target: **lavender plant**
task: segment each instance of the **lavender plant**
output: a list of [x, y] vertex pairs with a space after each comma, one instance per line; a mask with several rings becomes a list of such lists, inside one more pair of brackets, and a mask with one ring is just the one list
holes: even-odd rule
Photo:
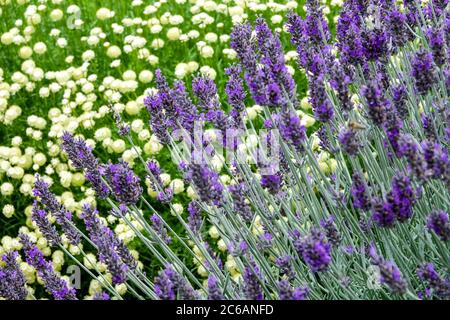
[[[147, 176], [139, 178], [125, 162], [102, 164], [83, 140], [65, 132], [62, 147], [76, 168], [84, 171], [101, 201], [105, 201], [117, 216], [129, 226], [162, 269], [154, 279], [147, 277], [142, 267], [137, 266], [124, 245], [101, 222], [94, 207], [86, 206], [82, 215], [88, 235], [74, 225], [70, 213], [60, 205], [44, 183], [38, 179], [35, 194], [75, 246], [82, 237], [93, 245], [113, 276], [112, 283], [126, 283], [135, 299], [428, 299], [448, 298], [450, 263], [449, 255], [450, 161], [448, 157], [450, 38], [442, 36], [450, 33], [448, 1], [408, 2], [399, 7], [395, 1], [346, 1], [338, 23], [336, 39], [332, 37], [318, 0], [307, 0], [305, 18], [290, 12], [286, 28], [298, 53], [299, 68], [305, 71], [309, 82], [309, 102], [321, 129], [316, 135], [305, 128], [294, 81], [286, 67], [279, 35], [271, 31], [263, 19], [257, 19], [255, 28], [249, 23], [236, 25], [231, 35], [231, 46], [237, 53], [239, 64], [227, 69], [226, 99], [219, 99], [214, 81], [204, 76], [196, 76], [192, 82], [192, 99], [185, 83], [177, 80], [172, 86], [160, 71], [156, 72], [157, 89], [145, 100], [152, 130], [171, 152], [185, 180], [196, 191], [197, 199], [189, 204], [189, 216], [185, 219], [174, 207], [171, 190], [163, 185], [160, 176], [161, 170], [154, 159], [143, 159], [137, 152]], [[140, 183], [147, 178], [158, 195], [159, 204], [171, 209], [179, 224], [177, 231], [143, 194]], [[56, 246], [60, 240], [58, 230], [45, 221], [46, 213], [36, 205], [34, 219], [44, 235]], [[231, 258], [224, 263], [224, 255], [213, 250], [205, 235], [208, 226], [214, 226]], [[57, 298], [74, 298], [74, 292], [55, 279], [46, 266], [39, 262], [51, 278], [51, 290]], [[244, 106], [250, 98], [262, 107], [259, 124], [248, 119]], [[122, 119], [115, 114], [119, 132], [137, 149]], [[204, 283], [189, 267], [185, 257], [191, 258], [206, 274]], [[103, 281], [106, 290], [116, 298], [122, 298], [108, 281]], [[206, 135], [203, 128], [215, 128], [215, 138]], [[249, 145], [244, 137], [259, 136], [255, 144]], [[25, 238], [27, 256], [35, 251]], [[220, 179], [220, 173], [227, 173], [231, 178], [225, 182]], [[173, 249], [172, 242], [177, 242], [182, 251]], [[378, 286], [368, 285], [374, 275]], [[108, 298], [106, 293], [96, 298]], [[324, 156], [329, 163], [324, 167]]]

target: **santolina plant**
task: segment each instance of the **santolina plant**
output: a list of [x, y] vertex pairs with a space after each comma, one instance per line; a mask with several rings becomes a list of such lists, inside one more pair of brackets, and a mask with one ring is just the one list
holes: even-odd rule
[[[189, 217], [184, 218], [172, 201], [173, 190], [161, 181], [161, 169], [155, 160], [142, 158], [123, 120], [113, 111], [119, 132], [134, 146], [147, 175], [139, 176], [123, 161], [102, 163], [85, 141], [67, 132], [62, 136], [62, 147], [76, 168], [83, 171], [101, 200], [133, 230], [148, 252], [162, 267], [154, 279], [146, 276], [127, 248], [101, 220], [101, 215], [92, 205], [85, 205], [81, 217], [86, 227], [79, 228], [68, 210], [54, 197], [46, 184], [38, 178], [35, 188], [34, 220], [52, 245], [58, 246], [64, 236], [75, 246], [83, 239], [95, 248], [111, 276], [108, 280], [99, 269], [85, 271], [102, 282], [105, 291], [94, 298], [181, 299], [445, 299], [450, 297], [449, 258], [450, 161], [448, 157], [450, 70], [450, 18], [447, 1], [430, 1], [426, 4], [410, 1], [400, 6], [393, 1], [346, 1], [338, 23], [336, 39], [332, 37], [318, 0], [307, 0], [305, 18], [290, 12], [286, 27], [298, 52], [299, 68], [305, 71], [309, 85], [309, 99], [314, 116], [320, 123], [320, 131], [315, 135], [305, 128], [295, 83], [286, 66], [279, 35], [271, 30], [263, 19], [235, 26], [231, 36], [231, 46], [237, 53], [239, 64], [227, 69], [226, 97], [220, 100], [215, 82], [202, 75], [195, 76], [190, 87], [180, 80], [171, 84], [160, 71], [155, 72], [157, 87], [145, 100], [152, 130], [170, 152], [185, 180], [193, 187], [197, 196], [188, 206]], [[52, 271], [30, 239], [23, 235], [24, 255], [39, 271], [48, 291], [57, 299], [75, 299], [77, 293]], [[0, 273], [18, 291], [1, 293], [6, 298], [23, 298], [24, 283], [11, 255], [4, 258], [7, 263]], [[179, 224], [169, 223], [144, 196], [141, 185], [147, 179], [158, 194], [159, 205], [169, 207]], [[228, 258], [210, 244], [204, 234], [211, 225], [217, 230]], [[245, 105], [251, 98], [264, 110], [257, 121], [247, 121]], [[186, 257], [192, 258], [206, 276], [202, 279], [192, 272]], [[122, 297], [113, 285], [123, 283], [129, 288], [129, 296]], [[330, 168], [323, 168], [323, 156], [329, 157]], [[219, 179], [223, 171], [232, 178], [228, 181]], [[57, 226], [49, 222], [47, 212], [54, 216]], [[183, 249], [173, 250], [173, 241]], [[378, 286], [369, 284], [375, 276]]]

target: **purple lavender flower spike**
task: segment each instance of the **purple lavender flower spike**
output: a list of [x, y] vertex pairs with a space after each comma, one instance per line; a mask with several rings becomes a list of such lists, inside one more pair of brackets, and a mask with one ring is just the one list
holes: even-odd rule
[[306, 300], [306, 299], [308, 295], [309, 291], [307, 287], [293, 288], [290, 283], [286, 280], [282, 280], [278, 282], [278, 296], [279, 300]]
[[130, 125], [124, 122], [120, 113], [115, 110], [111, 104], [110, 106], [110, 111], [112, 112], [113, 118], [118, 129], [119, 135], [123, 137], [129, 135], [131, 129]]
[[399, 142], [401, 135], [401, 129], [403, 128], [403, 124], [399, 117], [397, 113], [390, 110], [387, 114], [386, 120], [383, 126], [383, 128], [386, 134], [387, 138], [384, 142], [384, 144], [387, 149], [386, 151], [389, 158], [393, 158], [393, 155], [400, 157], [401, 156]]
[[396, 218], [394, 212], [391, 210], [387, 210], [382, 200], [378, 198], [374, 198], [372, 201], [372, 208], [371, 210], [372, 214], [371, 219], [380, 227], [391, 227], [395, 224]]
[[183, 300], [194, 300], [198, 299], [198, 295], [184, 277], [179, 274], [175, 271], [171, 265], [167, 265], [165, 269], [160, 271], [155, 278], [154, 283], [154, 289], [157, 296], [162, 300], [174, 300], [178, 299]]
[[340, 233], [338, 230], [336, 225], [334, 221], [335, 219], [332, 215], [328, 218], [323, 220], [322, 219], [320, 223], [323, 229], [325, 230], [326, 236], [328, 240], [332, 245], [338, 247], [341, 242], [342, 238]]
[[331, 246], [327, 239], [326, 235], [318, 228], [312, 228], [309, 235], [299, 238], [294, 241], [294, 245], [298, 253], [303, 259], [306, 264], [310, 267], [311, 271], [315, 273], [327, 270], [332, 260], [331, 255]]
[[333, 107], [328, 98], [323, 81], [321, 77], [311, 76], [309, 80], [310, 80], [310, 98], [309, 100], [314, 111], [314, 115], [319, 121], [324, 122], [328, 122], [332, 120], [334, 116], [334, 111]]
[[361, 90], [361, 95], [366, 99], [367, 103], [367, 112], [370, 119], [374, 124], [379, 126], [383, 124], [386, 120], [387, 112], [390, 106], [389, 100], [385, 99], [383, 95], [382, 91], [377, 82], [373, 81], [368, 84], [369, 85], [364, 85]]
[[61, 238], [58, 233], [54, 225], [53, 226], [47, 218], [47, 212], [39, 208], [36, 200], [33, 204], [32, 214], [31, 218], [36, 224], [39, 228], [40, 231], [49, 242], [51, 246], [56, 246], [61, 243]]
[[159, 299], [164, 300], [175, 300], [176, 298], [174, 285], [171, 280], [170, 273], [165, 270], [161, 270], [163, 271], [160, 271], [157, 277], [155, 277], [154, 282], [154, 287], [155, 293], [158, 297]]
[[178, 122], [185, 131], [186, 129], [189, 133], [193, 132], [194, 127], [194, 123], [198, 118], [198, 114], [196, 106], [192, 102], [187, 91], [183, 81], [175, 81], [173, 87], [172, 93], [173, 97], [173, 101]]
[[91, 149], [82, 138], [74, 138], [72, 134], [64, 131], [62, 138], [62, 149], [67, 153], [69, 158], [76, 169], [81, 170], [85, 169], [85, 177], [92, 185], [97, 194], [101, 199], [105, 199], [109, 194], [109, 190], [106, 184], [101, 180], [102, 170], [96, 158], [93, 154]]
[[373, 265], [377, 266], [379, 268], [380, 282], [387, 285], [393, 293], [400, 294], [400, 295], [405, 293], [407, 289], [407, 284], [403, 277], [401, 272], [398, 268], [393, 262], [385, 260], [377, 254], [375, 247], [371, 245], [369, 249], [369, 256]]
[[241, 70], [241, 65], [234, 65], [224, 70], [229, 77], [225, 90], [227, 97], [228, 102], [232, 109], [230, 113], [234, 121], [234, 127], [239, 128], [245, 129], [245, 125], [243, 121], [243, 118], [245, 110], [245, 106], [244, 102], [246, 95], [242, 80], [240, 76]]
[[24, 234], [20, 234], [19, 236], [21, 244], [23, 245], [23, 249], [26, 258], [26, 262], [35, 268], [39, 276], [43, 281], [47, 292], [53, 295], [56, 300], [77, 300], [75, 289], [68, 287], [67, 283], [56, 274], [52, 267], [52, 263], [45, 260], [42, 252], [33, 244], [31, 242], [28, 236]]
[[349, 125], [340, 131], [338, 136], [338, 140], [342, 148], [345, 152], [351, 156], [354, 156], [358, 154], [360, 148], [361, 148], [362, 144], [359, 138], [359, 131], [353, 127]]
[[172, 200], [173, 196], [173, 190], [169, 187], [165, 188], [162, 181], [160, 177], [161, 171], [156, 161], [152, 160], [147, 163], [147, 168], [150, 174], [148, 176], [152, 189], [156, 191], [160, 190], [157, 195], [157, 200], [163, 203], [168, 203]]
[[0, 268], [0, 297], [4, 298], [8, 300], [25, 300], [28, 293], [26, 287], [26, 279], [17, 262], [18, 253], [14, 251], [10, 251], [2, 256], [2, 260], [5, 264], [5, 266]]
[[166, 228], [165, 228], [163, 223], [158, 215], [154, 214], [153, 214], [151, 218], [152, 226], [155, 231], [162, 239], [166, 244], [170, 244], [172, 242], [172, 238], [168, 235]]
[[224, 296], [222, 290], [218, 285], [217, 282], [217, 280], [214, 275], [210, 275], [208, 278], [208, 300], [224, 300]]
[[428, 171], [432, 172], [432, 177], [436, 179], [442, 179], [445, 183], [449, 172], [450, 164], [450, 160], [448, 155], [448, 151], [438, 143], [434, 143], [428, 140], [426, 140], [421, 143], [421, 148], [422, 148]]
[[401, 174], [394, 177], [392, 181], [391, 187], [391, 191], [387, 194], [386, 201], [384, 208], [388, 212], [388, 216], [393, 215], [398, 221], [403, 222], [407, 221], [412, 215], [412, 210], [414, 205], [416, 201], [416, 193], [411, 184], [410, 178], [407, 176]]
[[435, 64], [440, 67], [444, 65], [447, 59], [445, 49], [445, 45], [444, 32], [442, 28], [438, 28], [432, 27], [428, 29], [427, 34], [429, 40], [430, 48], [432, 52], [433, 59]]
[[450, 227], [449, 214], [444, 211], [436, 211], [432, 213], [428, 216], [427, 223], [427, 227], [429, 230], [434, 232], [441, 240], [445, 242], [449, 242], [450, 240]]
[[286, 256], [277, 257], [275, 261], [275, 265], [279, 268], [280, 272], [280, 277], [285, 277], [289, 280], [293, 280], [295, 278], [296, 274], [296, 273], [292, 264], [292, 257], [288, 255], [284, 255]]
[[383, 27], [380, 28], [375, 28], [371, 30], [365, 30], [362, 36], [363, 44], [365, 50], [364, 51], [365, 56], [368, 61], [375, 61], [385, 59], [388, 57], [389, 51], [389, 39], [388, 34]]
[[293, 146], [296, 150], [301, 151], [303, 150], [303, 142], [307, 139], [306, 132], [306, 128], [302, 125], [299, 117], [294, 111], [290, 110], [281, 111], [279, 128], [281, 136], [285, 141]]
[[402, 12], [400, 12], [398, 8], [394, 6], [391, 10], [389, 10], [386, 16], [386, 22], [388, 33], [392, 39], [393, 44], [395, 47], [397, 49], [403, 46], [407, 42], [409, 37], [407, 25], [407, 19], [406, 15]]
[[116, 164], [109, 163], [106, 167], [104, 172], [106, 180], [107, 180], [117, 201], [123, 204], [129, 205], [134, 204], [138, 201], [142, 193], [142, 188], [140, 184], [140, 180], [138, 176], [136, 176], [132, 170], [126, 162], [122, 160], [118, 160], [120, 161]]
[[178, 118], [177, 116], [174, 98], [174, 95], [160, 69], [155, 70], [155, 80], [158, 91], [145, 98], [144, 103], [150, 115], [150, 125], [152, 130], [161, 142], [161, 143], [165, 144], [169, 143], [170, 139], [169, 133], [176, 128], [177, 124], [176, 122]]
[[407, 107], [406, 104], [407, 93], [406, 89], [404, 85], [398, 85], [392, 88], [392, 101], [397, 115], [403, 120], [407, 118], [409, 112]]
[[39, 197], [41, 203], [45, 206], [48, 211], [52, 213], [58, 223], [72, 244], [77, 245], [80, 241], [80, 235], [78, 230], [71, 225], [72, 217], [72, 213], [67, 210], [56, 198], [54, 194], [50, 191], [47, 183], [40, 179], [39, 175], [36, 175], [36, 179], [35, 184], [33, 189], [33, 193], [35, 197]]
[[411, 63], [412, 67], [411, 75], [415, 81], [415, 86], [419, 94], [424, 95], [432, 88], [434, 83], [436, 83], [436, 70], [435, 66], [433, 62], [433, 58], [432, 54], [422, 49], [417, 52], [414, 56]]
[[351, 82], [351, 78], [344, 69], [344, 67], [337, 59], [330, 68], [330, 73], [331, 78], [329, 81], [332, 88], [336, 90], [338, 101], [339, 99], [341, 109], [344, 113], [344, 116], [346, 116], [346, 113], [353, 109], [354, 106], [350, 96], [349, 85]]
[[207, 164], [198, 164], [194, 163], [189, 165], [189, 169], [186, 174], [185, 179], [191, 183], [193, 183], [200, 198], [200, 200], [206, 203], [212, 203], [217, 206], [221, 203], [223, 195], [223, 186], [220, 181], [217, 173], [208, 168]]
[[259, 67], [259, 63], [254, 42], [252, 38], [252, 28], [250, 24], [242, 24], [234, 27], [231, 36], [231, 48], [236, 51], [240, 62], [245, 70], [244, 78], [248, 85], [252, 97], [255, 102], [260, 105], [268, 105], [267, 88], [267, 76], [262, 68]]
[[[359, 17], [354, 17], [350, 9], [343, 9], [339, 18], [337, 26], [337, 35], [338, 43], [337, 45], [341, 52], [340, 60], [344, 67], [351, 72], [355, 66], [362, 64], [365, 60], [365, 52], [362, 35], [362, 31], [359, 22]], [[347, 7], [354, 1], [346, 1], [343, 7]]]
[[445, 299], [450, 297], [450, 281], [443, 279], [438, 273], [435, 269], [434, 265], [431, 263], [425, 263], [417, 269], [417, 274], [420, 280], [426, 282], [427, 284], [434, 294], [440, 298]]
[[261, 186], [266, 189], [267, 189], [269, 193], [274, 194], [278, 194], [280, 191], [283, 184], [283, 181], [281, 173], [278, 173], [274, 174], [270, 174], [262, 175], [261, 178]]
[[116, 284], [124, 283], [127, 278], [127, 273], [130, 269], [133, 270], [137, 267], [137, 263], [125, 245], [108, 227], [103, 225], [101, 221], [98, 217], [98, 211], [87, 203], [83, 208], [81, 217], [84, 221], [90, 238], [97, 247], [99, 260], [107, 265], [107, 269], [113, 276], [113, 283]]
[[263, 18], [258, 17], [256, 21], [256, 35], [258, 42], [258, 47], [262, 55], [261, 62], [267, 69], [271, 80], [277, 83], [280, 88], [285, 91], [289, 100], [295, 108], [298, 104], [295, 88], [296, 89], [294, 80], [287, 70], [282, 46], [278, 36], [274, 35]]
[[260, 282], [261, 280], [261, 273], [259, 267], [254, 263], [252, 263], [252, 268], [248, 266], [244, 269], [243, 278], [244, 281], [243, 286], [243, 290], [245, 299], [250, 300], [263, 300], [264, 296]]
[[191, 231], [195, 234], [199, 232], [203, 221], [202, 220], [201, 209], [199, 203], [194, 200], [189, 203], [188, 208], [188, 214], [189, 212], [188, 221], [188, 225]]
[[352, 184], [351, 192], [353, 200], [353, 204], [354, 208], [364, 210], [362, 211], [367, 211], [371, 208], [370, 195], [367, 185], [363, 176], [359, 172], [355, 172], [352, 176], [353, 183]]
[[253, 214], [252, 210], [245, 197], [245, 183], [239, 183], [237, 184], [231, 185], [228, 189], [230, 193], [233, 200], [233, 209], [247, 222], [251, 222], [253, 218]]
[[406, 134], [402, 134], [399, 140], [399, 153], [407, 159], [408, 165], [408, 170], [421, 181], [424, 181], [428, 179], [431, 173], [427, 168], [427, 164], [424, 158], [423, 151], [418, 143], [414, 139], [411, 135]]

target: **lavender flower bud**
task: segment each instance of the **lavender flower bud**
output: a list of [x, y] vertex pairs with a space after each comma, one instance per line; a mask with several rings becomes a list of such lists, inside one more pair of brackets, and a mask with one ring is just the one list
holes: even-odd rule
[[105, 199], [109, 194], [109, 190], [105, 183], [104, 184], [101, 178], [102, 174], [102, 170], [96, 158], [93, 154], [91, 149], [84, 140], [79, 138], [75, 139], [70, 133], [64, 131], [62, 138], [63, 141], [61, 145], [62, 149], [66, 152], [74, 167], [79, 170], [85, 170], [85, 177], [92, 185], [97, 194], [101, 199]]
[[154, 284], [154, 289], [157, 296], [162, 300], [174, 300], [178, 299], [185, 300], [193, 300], [198, 299], [198, 295], [193, 289], [191, 285], [179, 274], [175, 271], [171, 265], [167, 265], [165, 269], [160, 271], [157, 277], [155, 277]]
[[366, 99], [367, 105], [367, 109], [368, 115], [371, 121], [376, 125], [381, 126], [386, 120], [387, 110], [389, 109], [390, 105], [388, 100], [383, 97], [382, 91], [379, 86], [374, 80], [367, 85], [362, 86], [361, 95]]
[[4, 267], [0, 267], [0, 297], [4, 298], [8, 300], [25, 300], [28, 293], [25, 286], [26, 284], [26, 279], [17, 262], [18, 252], [12, 251], [8, 252], [2, 256], [2, 260], [5, 264]]
[[402, 119], [406, 119], [409, 113], [409, 111], [406, 105], [407, 92], [404, 86], [405, 85], [399, 85], [392, 88], [392, 99], [395, 110], [398, 116]]
[[391, 210], [387, 210], [382, 200], [378, 198], [376, 198], [372, 200], [372, 208], [371, 210], [372, 214], [371, 219], [380, 227], [392, 227], [395, 222], [396, 217], [395, 216], [394, 212]]
[[425, 161], [424, 156], [419, 144], [415, 142], [412, 136], [404, 134], [399, 138], [399, 154], [403, 155], [407, 159], [408, 163], [408, 170], [414, 175], [421, 181], [425, 181], [430, 175], [430, 173], [427, 169], [427, 165]]
[[435, 269], [433, 263], [426, 263], [422, 265], [417, 269], [417, 274], [422, 281], [426, 282], [430, 289], [432, 289], [435, 294], [439, 297], [443, 299], [450, 297], [450, 281], [442, 279]]
[[37, 201], [34, 201], [33, 206], [31, 219], [36, 223], [37, 227], [38, 226], [40, 231], [49, 242], [51, 246], [56, 246], [61, 243], [61, 238], [58, 233], [55, 227], [50, 222], [47, 218], [47, 211], [39, 209]]
[[239, 128], [245, 129], [245, 125], [243, 121], [243, 118], [245, 110], [245, 106], [244, 102], [246, 95], [242, 80], [240, 76], [241, 70], [240, 65], [235, 65], [225, 69], [225, 72], [229, 77], [225, 90], [227, 97], [228, 102], [232, 109], [230, 113], [234, 121], [234, 127]]
[[151, 218], [152, 226], [155, 231], [162, 239], [166, 244], [170, 244], [172, 242], [172, 238], [168, 235], [167, 231], [161, 219], [158, 215], [154, 214], [153, 214]]
[[404, 294], [407, 289], [407, 284], [397, 266], [393, 262], [385, 260], [377, 254], [375, 249], [372, 245], [369, 249], [369, 254], [372, 264], [379, 268], [380, 276], [380, 282], [387, 285], [393, 293], [400, 294]]
[[327, 270], [332, 260], [331, 255], [331, 246], [327, 239], [325, 235], [320, 229], [316, 228], [312, 228], [309, 235], [298, 239], [294, 244], [298, 253], [303, 259], [306, 264], [308, 264], [312, 272], [314, 273]]
[[277, 257], [275, 261], [275, 265], [279, 268], [280, 274], [281, 277], [285, 277], [289, 280], [293, 280], [295, 278], [296, 274], [296, 273], [293, 266], [291, 261], [292, 257], [288, 255], [286, 255], [281, 257]]
[[109, 163], [105, 169], [105, 177], [108, 182], [117, 201], [124, 204], [128, 205], [135, 204], [139, 199], [142, 193], [142, 188], [140, 184], [140, 179], [134, 173], [126, 162], [120, 159], [119, 163], [115, 164]]
[[437, 211], [430, 214], [427, 220], [427, 227], [429, 230], [434, 232], [442, 241], [446, 242], [450, 241], [450, 229], [449, 214], [444, 211]]
[[261, 279], [261, 274], [259, 268], [256, 264], [252, 263], [252, 268], [248, 267], [245, 268], [243, 273], [244, 285], [243, 289], [245, 298], [248, 300], [263, 300], [264, 296], [260, 282], [262, 278]]
[[417, 52], [414, 56], [411, 63], [412, 67], [411, 75], [415, 81], [415, 86], [419, 94], [424, 95], [432, 88], [434, 83], [436, 83], [436, 71], [435, 67], [433, 63], [433, 58], [432, 54], [422, 49]]
[[233, 209], [247, 222], [251, 222], [253, 218], [253, 213], [247, 199], [245, 197], [245, 186], [243, 182], [238, 184], [230, 185], [228, 189], [233, 200]]
[[[39, 198], [42, 204], [44, 204], [49, 212], [51, 212], [67, 237], [72, 244], [77, 245], [80, 241], [80, 235], [78, 230], [72, 226], [71, 222], [72, 220], [72, 215], [56, 198], [54, 194], [50, 191], [47, 183], [40, 179], [39, 175], [36, 175], [36, 179], [33, 191], [34, 196]], [[54, 240], [58, 239], [53, 236]]]
[[395, 216], [396, 219], [401, 222], [405, 222], [407, 220], [412, 216], [412, 208], [416, 201], [416, 192], [412, 187], [410, 179], [406, 176], [401, 174], [393, 178], [391, 186], [391, 190], [388, 194], [384, 208], [388, 212], [388, 216]]
[[202, 224], [202, 220], [201, 209], [199, 203], [196, 201], [191, 201], [188, 206], [189, 217], [188, 218], [188, 225], [191, 231], [195, 234], [199, 232]]
[[353, 199], [353, 204], [354, 208], [359, 209], [366, 211], [371, 208], [370, 198], [370, 194], [367, 185], [363, 176], [359, 172], [355, 172], [352, 176], [353, 183], [352, 184], [351, 192]]
[[281, 136], [285, 141], [294, 146], [297, 151], [303, 151], [303, 142], [307, 139], [306, 132], [306, 128], [302, 125], [299, 117], [294, 111], [290, 110], [286, 110], [281, 112], [279, 128]]
[[108, 227], [103, 225], [101, 221], [98, 217], [98, 211], [87, 203], [83, 208], [81, 217], [84, 221], [91, 240], [97, 247], [98, 255], [100, 261], [106, 264], [108, 271], [113, 275], [113, 284], [125, 283], [127, 276], [127, 272], [136, 268], [137, 264], [133, 257], [122, 241], [116, 237], [116, 236]]
[[25, 254], [26, 260], [27, 263], [32, 266], [36, 269], [39, 276], [43, 281], [47, 292], [53, 295], [56, 300], [77, 300], [74, 289], [68, 287], [67, 283], [56, 274], [53, 269], [52, 263], [45, 260], [42, 252], [33, 244], [31, 242], [28, 236], [24, 234], [20, 234], [19, 236], [21, 244], [23, 245], [23, 250]]
[[340, 131], [338, 136], [338, 140], [341, 145], [342, 149], [348, 154], [352, 156], [357, 155], [362, 145], [360, 140], [359, 137], [359, 131], [351, 126], [349, 125], [349, 126], [344, 128]]
[[306, 299], [309, 292], [309, 290], [307, 287], [299, 288], [293, 288], [288, 281], [284, 280], [282, 280], [278, 282], [278, 294], [279, 300], [304, 300]]
[[258, 57], [255, 49], [255, 45], [252, 39], [252, 28], [250, 24], [242, 24], [234, 27], [231, 36], [231, 48], [236, 51], [240, 62], [245, 70], [244, 77], [248, 85], [252, 97], [255, 102], [260, 105], [268, 105], [267, 88], [267, 76], [262, 68], [259, 67]]
[[432, 27], [427, 30], [427, 34], [433, 59], [435, 64], [440, 67], [444, 65], [447, 59], [445, 49], [444, 30], [441, 28]]
[[208, 167], [206, 164], [196, 164], [194, 163], [190, 165], [185, 177], [187, 181], [193, 183], [200, 198], [200, 200], [206, 203], [212, 203], [217, 206], [221, 203], [223, 195], [223, 187], [220, 182], [218, 174], [210, 169]]
[[97, 292], [97, 294], [96, 292], [92, 298], [92, 300], [103, 300], [105, 301], [110, 300], [110, 296], [107, 293], [103, 292]]
[[327, 239], [332, 245], [338, 247], [341, 242], [342, 238], [334, 222], [334, 218], [335, 217], [331, 216], [329, 218], [322, 220], [321, 220], [320, 224], [325, 231]]
[[222, 290], [217, 284], [217, 280], [214, 275], [210, 275], [208, 278], [208, 299], [211, 300], [224, 300], [224, 298]]

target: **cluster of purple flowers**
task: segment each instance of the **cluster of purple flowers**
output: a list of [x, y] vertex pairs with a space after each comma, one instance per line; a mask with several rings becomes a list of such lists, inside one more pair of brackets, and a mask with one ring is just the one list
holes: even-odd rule
[[327, 270], [330, 264], [332, 259], [331, 254], [331, 246], [324, 232], [323, 232], [318, 228], [312, 228], [309, 235], [303, 237], [302, 238], [298, 232], [294, 232], [294, 245], [299, 255], [310, 268], [313, 273]]
[[[55, 217], [56, 221], [72, 244], [77, 245], [80, 241], [80, 235], [77, 229], [72, 225], [72, 213], [67, 210], [56, 198], [54, 194], [49, 189], [49, 185], [41, 179], [39, 175], [36, 175], [36, 179], [33, 191], [34, 196], [39, 198], [40, 201], [51, 214]], [[35, 206], [34, 220], [37, 221], [38, 225], [42, 226], [44, 235], [49, 236], [48, 240], [52, 243], [55, 244], [59, 243], [59, 236], [55, 233], [54, 228], [50, 226], [46, 219], [46, 212], [38, 211], [37, 207]]]
[[378, 267], [379, 273], [379, 279], [381, 283], [387, 285], [391, 290], [393, 292], [397, 294], [404, 294], [407, 289], [407, 284], [403, 277], [402, 273], [395, 264], [391, 261], [387, 261], [377, 254], [375, 247], [371, 245], [368, 251], [371, 261], [374, 266]]
[[18, 262], [17, 264], [18, 252], [10, 251], [2, 256], [2, 260], [5, 264], [4, 267], [0, 267], [0, 297], [9, 300], [24, 300], [28, 293], [27, 289], [25, 288], [26, 280], [24, 275], [20, 268]]
[[417, 269], [417, 274], [419, 277], [419, 279], [427, 283], [427, 291], [432, 290], [435, 295], [440, 298], [445, 299], [450, 297], [450, 281], [442, 278], [435, 269], [434, 265], [431, 263], [426, 263], [422, 265]]
[[307, 298], [309, 291], [310, 290], [306, 287], [293, 288], [287, 280], [282, 280], [278, 282], [279, 300], [304, 300]]
[[186, 280], [185, 278], [176, 271], [174, 269], [171, 265], [167, 265], [165, 269], [160, 271], [157, 277], [155, 277], [154, 284], [154, 290], [159, 299], [164, 300], [174, 300], [178, 299], [183, 300], [194, 300], [198, 298], [198, 294]]
[[124, 243], [106, 226], [104, 226], [98, 216], [97, 210], [90, 205], [84, 205], [81, 217], [84, 221], [91, 240], [97, 248], [99, 260], [107, 265], [108, 270], [112, 275], [113, 284], [117, 284], [124, 283], [127, 279], [127, 272], [136, 268], [137, 264], [134, 258]]
[[24, 234], [20, 234], [19, 236], [25, 255], [27, 263], [36, 269], [39, 276], [43, 281], [47, 292], [53, 296], [57, 300], [77, 300], [75, 289], [69, 287], [66, 281], [60, 278], [60, 276], [53, 271], [52, 263], [45, 260], [43, 253], [31, 242], [29, 237]]
[[450, 241], [450, 224], [449, 217], [448, 213], [447, 213], [443, 211], [437, 211], [430, 214], [427, 221], [427, 226], [429, 230], [434, 232], [441, 240], [446, 242]]
[[209, 168], [206, 164], [201, 164], [193, 163], [190, 164], [185, 176], [186, 180], [194, 185], [197, 193], [200, 198], [200, 200], [206, 203], [211, 203], [217, 206], [221, 204], [223, 193], [224, 188], [220, 181], [218, 174], [214, 171]]
[[140, 197], [142, 193], [142, 188], [140, 184], [140, 178], [134, 174], [133, 170], [129, 166], [125, 161], [121, 160], [117, 164], [109, 163], [104, 170], [104, 175], [106, 180], [111, 188], [112, 192], [119, 203], [127, 205], [136, 204]]
[[99, 164], [97, 159], [92, 152], [92, 148], [90, 148], [82, 138], [74, 138], [74, 136], [68, 132], [63, 132], [61, 148], [66, 152], [74, 167], [79, 170], [85, 170], [85, 178], [91, 183], [99, 198], [104, 199], [109, 195], [109, 190], [107, 185], [102, 181], [103, 169]]
[[172, 238], [168, 235], [166, 228], [165, 228], [162, 220], [157, 214], [153, 214], [151, 218], [151, 221], [153, 229], [164, 242], [164, 243], [169, 244], [172, 242]]
[[413, 188], [412, 183], [409, 177], [400, 173], [392, 179], [391, 189], [387, 194], [384, 204], [377, 200], [372, 203], [372, 211], [373, 213], [372, 218], [380, 227], [389, 227], [394, 225], [395, 221], [404, 222], [410, 219], [413, 213], [413, 207], [417, 200], [418, 195], [420, 194], [417, 190]]

